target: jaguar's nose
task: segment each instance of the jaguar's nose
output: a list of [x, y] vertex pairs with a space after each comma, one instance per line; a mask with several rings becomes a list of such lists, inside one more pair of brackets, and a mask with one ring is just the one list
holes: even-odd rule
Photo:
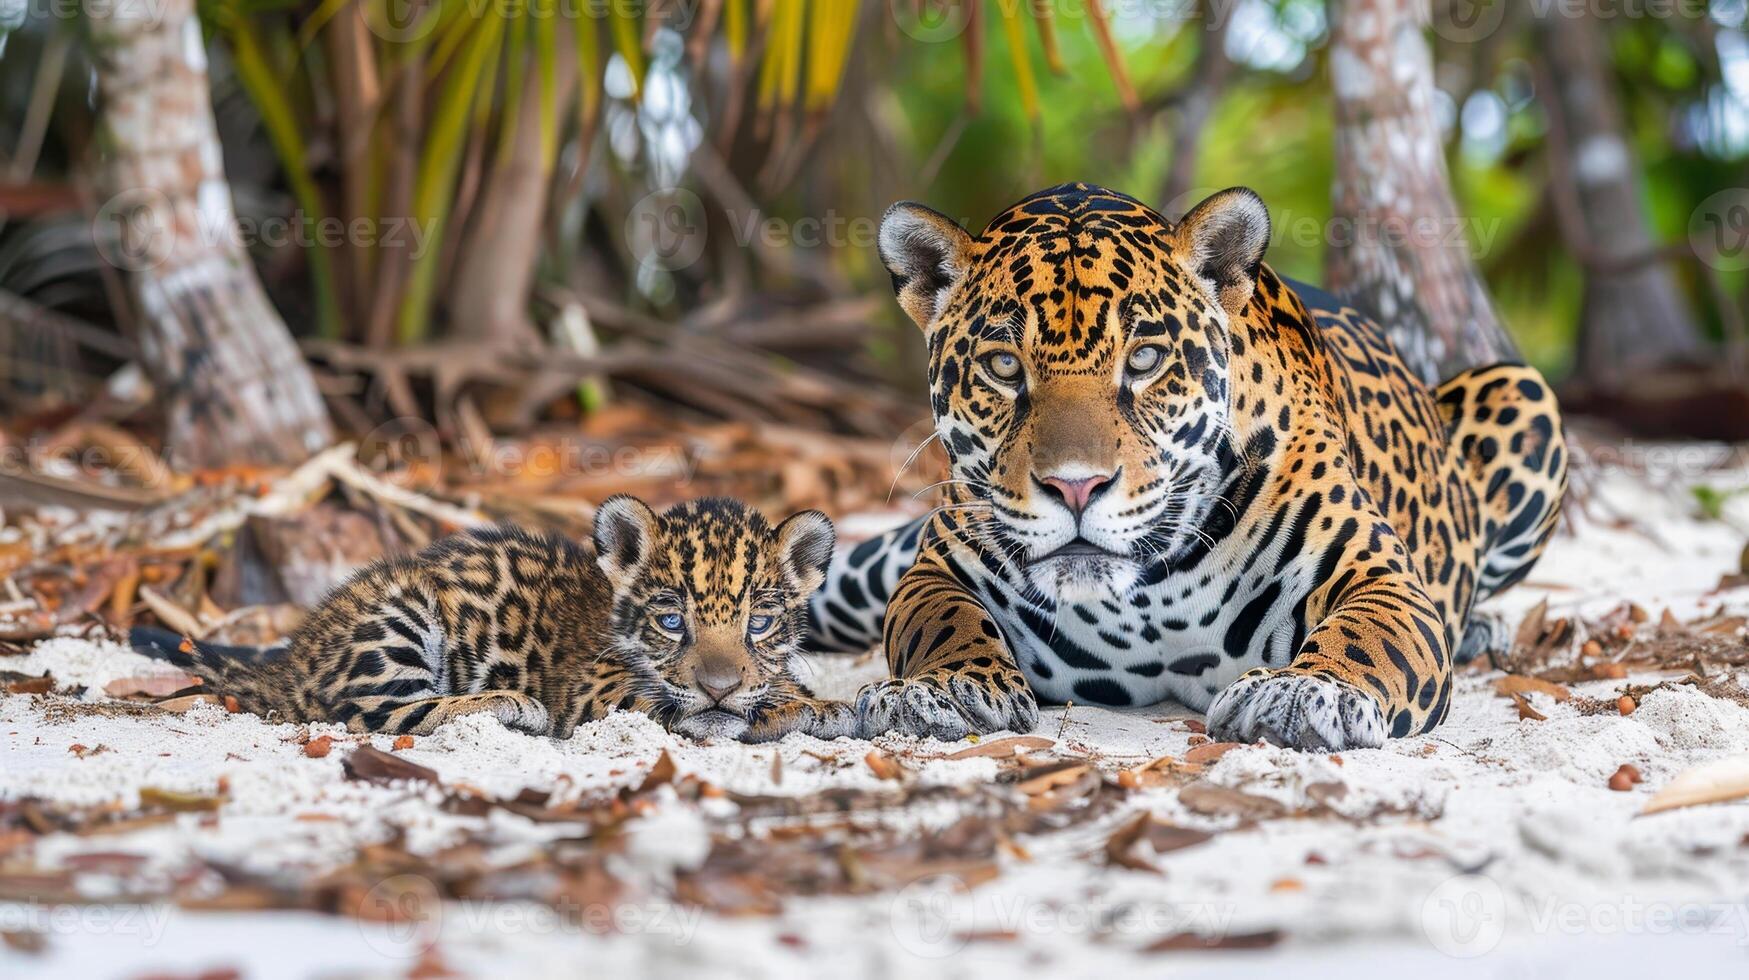
[[1095, 474], [1087, 476], [1073, 477], [1049, 476], [1042, 478], [1035, 478], [1048, 494], [1055, 496], [1078, 518], [1096, 498], [1113, 484], [1116, 474]]
[[694, 681], [699, 690], [718, 703], [742, 687], [744, 676], [741, 670], [733, 665], [706, 664], [699, 667], [694, 673]]

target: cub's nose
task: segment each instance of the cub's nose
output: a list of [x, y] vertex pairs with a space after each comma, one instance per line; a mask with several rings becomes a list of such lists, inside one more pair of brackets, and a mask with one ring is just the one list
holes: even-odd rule
[[718, 703], [728, 696], [741, 688], [744, 680], [743, 673], [737, 666], [730, 664], [707, 664], [702, 665], [694, 671], [694, 681], [699, 690]]
[[1116, 474], [1097, 474], [1089, 476], [1072, 478], [1053, 476], [1035, 479], [1047, 493], [1056, 497], [1077, 517], [1102, 493], [1112, 485]]

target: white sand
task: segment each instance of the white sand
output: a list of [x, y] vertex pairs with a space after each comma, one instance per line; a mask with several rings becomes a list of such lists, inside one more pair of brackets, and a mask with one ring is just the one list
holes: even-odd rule
[[[1462, 679], [1450, 721], [1435, 733], [1332, 759], [1264, 747], [1233, 750], [1207, 772], [1209, 780], [1302, 808], [1313, 783], [1345, 785], [1338, 818], [1276, 820], [1161, 857], [1162, 875], [1105, 866], [1102, 846], [1120, 817], [1025, 841], [1031, 860], [1005, 858], [1000, 878], [966, 894], [937, 879], [882, 897], [796, 900], [776, 919], [725, 919], [642, 899], [617, 911], [618, 935], [587, 934], [529, 906], [448, 904], [437, 928], [398, 929], [300, 913], [193, 913], [158, 907], [54, 909], [0, 903], [0, 931], [44, 931], [49, 951], [36, 957], [0, 947], [0, 976], [122, 976], [234, 966], [249, 977], [402, 976], [433, 943], [454, 970], [485, 975], [682, 975], [867, 977], [1036, 973], [1076, 976], [1172, 966], [1184, 975], [1444, 976], [1645, 976], [1678, 968], [1685, 977], [1741, 975], [1749, 955], [1749, 802], [1635, 817], [1651, 793], [1677, 773], [1705, 761], [1749, 753], [1749, 709], [1686, 689], [1654, 692], [1632, 716], [1586, 715], [1532, 694], [1547, 722], [1520, 721], [1514, 707], [1474, 676]], [[501, 812], [473, 819], [438, 812], [436, 791], [344, 782], [339, 763], [353, 737], [327, 725], [337, 744], [327, 758], [307, 758], [298, 742], [307, 729], [206, 709], [179, 716], [124, 717], [71, 713], [48, 698], [0, 697], [0, 797], [133, 804], [141, 787], [209, 793], [225, 780], [229, 799], [212, 827], [195, 815], [126, 836], [44, 838], [34, 860], [47, 868], [83, 851], [143, 853], [167, 875], [197, 856], [260, 870], [297, 867], [315, 872], [401, 827], [415, 850], [434, 849], [485, 826], [503, 849], [533, 848], [568, 831]], [[673, 738], [639, 715], [617, 715], [559, 742], [516, 734], [481, 716], [455, 722], [401, 754], [457, 782], [500, 796], [537, 786], [563, 799], [637, 782], [665, 748], [683, 770], [736, 791], [802, 795], [825, 788], [883, 786], [861, 761], [870, 744], [794, 737], [777, 746], [697, 745]], [[1579, 537], [1562, 537], [1526, 586], [1501, 602], [1515, 613], [1546, 597], [1556, 610], [1596, 613], [1625, 598], [1685, 616], [1720, 605], [1749, 610], [1749, 589], [1712, 594], [1721, 574], [1735, 568], [1743, 535], [1725, 525], [1691, 519], [1685, 498], [1619, 479], [1596, 491], [1592, 510], [1629, 513], [1652, 534], [1589, 524]], [[1067, 756], [1088, 756], [1112, 770], [1190, 747], [1182, 709], [1046, 711], [1039, 729]], [[705, 816], [669, 793], [636, 826], [626, 865], [653, 882], [702, 860], [708, 845]], [[0, 666], [89, 686], [162, 668], [119, 648], [59, 639]], [[1284, 943], [1263, 953], [1139, 954], [1135, 951], [1171, 933], [1241, 934], [1280, 929]], [[1191, 814], [1172, 790], [1148, 790], [1131, 801], [1167, 820], [1218, 831], [1234, 822]], [[921, 763], [917, 778], [928, 783], [989, 782], [997, 765], [977, 759]], [[819, 687], [842, 690], [881, 668], [837, 659], [817, 663]], [[1629, 793], [1605, 785], [1623, 762], [1638, 766], [1647, 782]], [[1613, 697], [1620, 681], [1575, 685], [1575, 694]], [[773, 754], [781, 754], [782, 782], [772, 783]], [[883, 739], [887, 747], [947, 750]], [[1406, 814], [1368, 819], [1383, 806]]]

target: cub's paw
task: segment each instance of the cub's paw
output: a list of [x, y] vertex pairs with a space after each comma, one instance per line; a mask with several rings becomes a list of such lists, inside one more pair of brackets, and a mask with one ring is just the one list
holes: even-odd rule
[[779, 740], [792, 733], [800, 732], [826, 741], [855, 734], [856, 716], [854, 707], [847, 702], [813, 699], [798, 699], [768, 711], [756, 714], [746, 732], [740, 736], [742, 741], [755, 743]]
[[551, 726], [548, 711], [542, 703], [527, 695], [518, 693], [505, 693], [493, 697], [489, 704], [489, 711], [506, 727], [532, 735], [548, 735]]
[[1266, 741], [1280, 746], [1311, 751], [1335, 751], [1382, 746], [1388, 731], [1381, 706], [1373, 697], [1352, 686], [1320, 676], [1281, 670], [1257, 670], [1244, 674], [1217, 697], [1207, 713], [1209, 736], [1220, 741], [1243, 742]]
[[857, 724], [857, 709], [844, 702], [829, 702], [815, 698], [793, 698], [764, 711], [754, 712], [746, 732], [742, 732], [742, 742], [775, 742], [791, 732], [801, 732], [819, 739], [833, 740], [843, 735], [854, 735]]
[[854, 705], [843, 701], [818, 701], [811, 704], [810, 719], [801, 729], [806, 734], [824, 740], [853, 736], [857, 730], [857, 712]]
[[968, 735], [1005, 730], [1029, 732], [1038, 724], [1037, 699], [1023, 681], [1010, 689], [949, 672], [911, 678], [882, 680], [863, 687], [856, 700], [857, 736], [867, 738], [890, 732], [932, 737], [944, 741], [956, 741]]

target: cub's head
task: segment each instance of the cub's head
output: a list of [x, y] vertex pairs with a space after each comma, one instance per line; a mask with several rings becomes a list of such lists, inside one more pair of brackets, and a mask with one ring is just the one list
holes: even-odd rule
[[605, 500], [597, 512], [593, 533], [596, 559], [614, 593], [611, 629], [617, 651], [640, 673], [656, 706], [655, 717], [670, 729], [686, 735], [736, 737], [747, 729], [749, 716], [794, 691], [793, 665], [806, 633], [808, 597], [822, 584], [835, 539], [832, 523], [819, 511], [800, 512], [772, 528], [760, 513], [733, 499], [709, 498], [678, 504], [659, 515], [638, 499], [622, 495]]
[[964, 497], [982, 501], [956, 511], [956, 518], [976, 524], [992, 551], [1024, 568], [1034, 588], [1057, 600], [1127, 591], [1145, 560], [1174, 550], [1195, 534], [1214, 496], [1221, 449], [1230, 435], [1232, 323], [1251, 303], [1269, 234], [1268, 213], [1255, 192], [1237, 188], [1210, 197], [1174, 226], [1154, 210], [1126, 196], [1081, 183], [1036, 193], [995, 218], [975, 237], [946, 216], [917, 204], [901, 203], [887, 210], [878, 242], [901, 306], [926, 334], [934, 422]]

